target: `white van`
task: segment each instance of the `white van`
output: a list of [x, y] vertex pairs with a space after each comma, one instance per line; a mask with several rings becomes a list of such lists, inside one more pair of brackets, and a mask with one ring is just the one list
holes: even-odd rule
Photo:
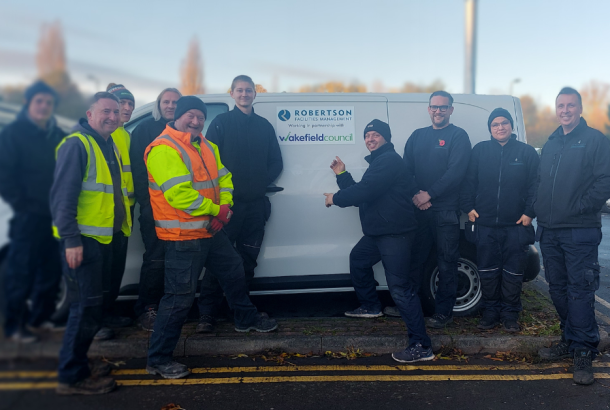
[[[398, 153], [402, 154], [406, 141], [414, 130], [431, 124], [427, 110], [429, 94], [358, 94], [334, 93], [306, 94], [292, 93], [270, 94], [258, 94], [253, 105], [255, 112], [264, 117], [275, 127], [283, 157], [284, 169], [277, 181], [268, 190], [272, 209], [252, 286], [254, 294], [268, 294], [349, 291], [353, 290], [349, 275], [349, 252], [362, 235], [357, 208], [325, 208], [323, 192], [337, 192], [336, 179], [328, 164], [338, 155], [357, 181], [368, 167], [364, 158], [368, 153], [363, 140], [363, 131], [366, 124], [376, 118], [389, 123], [392, 131], [392, 140]], [[509, 96], [455, 95], [452, 123], [468, 131], [472, 145], [489, 138], [487, 120], [490, 112], [498, 106], [507, 109], [514, 118], [515, 133], [522, 142], [526, 139], [520, 100]], [[481, 298], [481, 293], [474, 246], [462, 240], [460, 250], [458, 295], [453, 314], [466, 315], [477, 311]], [[136, 215], [133, 235], [130, 239], [127, 264], [119, 299], [136, 298], [141, 264], [144, 251]], [[431, 256], [426, 266], [426, 275], [422, 285], [422, 302], [426, 311], [432, 311], [437, 281], [436, 254]], [[199, 96], [209, 106], [205, 130], [217, 115], [234, 108], [234, 102], [228, 94]], [[136, 110], [126, 128], [130, 132], [143, 120], [151, 115], [153, 102]], [[532, 246], [525, 278], [531, 281], [539, 272], [539, 255]], [[379, 290], [387, 289], [383, 268], [379, 263], [374, 269]]]

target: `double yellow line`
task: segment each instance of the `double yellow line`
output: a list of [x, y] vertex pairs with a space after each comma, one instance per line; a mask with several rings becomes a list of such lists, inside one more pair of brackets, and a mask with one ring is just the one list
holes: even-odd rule
[[[119, 379], [116, 383], [122, 386], [211, 385], [226, 384], [287, 383], [334, 382], [376, 382], [439, 381], [517, 381], [556, 380], [573, 378], [571, 373], [531, 374], [495, 374], [490, 372], [559, 370], [567, 366], [561, 363], [536, 365], [525, 364], [507, 365], [427, 365], [415, 366], [409, 365], [399, 366], [377, 365], [366, 366], [356, 365], [287, 366], [232, 367], [202, 368], [191, 369], [193, 375], [206, 374], [280, 373], [309, 372], [374, 372], [397, 373], [417, 371], [448, 372], [452, 371], [489, 372], [481, 374], [359, 374], [313, 375], [242, 376], [173, 379], [148, 378], [144, 379]], [[0, 390], [34, 390], [56, 388], [57, 382], [48, 380], [57, 377], [57, 373], [52, 371], [0, 371], [0, 379], [12, 381], [0, 383]], [[137, 376], [148, 375], [144, 369], [124, 369], [112, 371], [113, 376]], [[610, 363], [594, 363], [594, 368], [601, 370], [610, 368]], [[610, 373], [595, 373], [597, 379], [609, 379]], [[48, 379], [43, 381], [13, 381], [20, 379]]]

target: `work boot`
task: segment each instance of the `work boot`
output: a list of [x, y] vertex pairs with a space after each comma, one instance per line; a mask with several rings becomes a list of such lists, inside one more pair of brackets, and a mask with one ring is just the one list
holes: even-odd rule
[[262, 332], [264, 333], [273, 331], [277, 329], [278, 325], [275, 319], [270, 318], [264, 316], [259, 313], [257, 316], [257, 321], [253, 324], [249, 326], [236, 326], [235, 329], [238, 332], [249, 332], [250, 330], [254, 330], [258, 332]]
[[103, 318], [103, 326], [110, 328], [118, 328], [127, 327], [132, 324], [132, 318], [124, 317], [116, 315], [108, 315]]
[[351, 311], [348, 311], [344, 313], [346, 317], [361, 318], [375, 318], [383, 316], [383, 312], [380, 310], [372, 309], [368, 309], [363, 306], [358, 308]]
[[433, 328], [437, 328], [438, 329], [443, 328], [453, 322], [453, 317], [451, 316], [447, 316], [437, 313], [436, 313], [431, 317], [426, 319], [426, 326]]
[[507, 319], [509, 320], [504, 320], [504, 328], [503, 330], [510, 333], [516, 333], [520, 331], [521, 330], [519, 325], [517, 321], [515, 320]]
[[215, 327], [216, 321], [212, 316], [208, 315], [201, 315], [199, 319], [199, 322], [196, 328], [196, 333], [211, 333], [214, 331]]
[[479, 321], [477, 328], [481, 330], [487, 330], [492, 329], [498, 325], [499, 323], [498, 316], [492, 312], [484, 311], [483, 316]]
[[107, 327], [103, 327], [94, 335], [94, 340], [99, 341], [112, 340], [115, 336], [115, 334], [113, 330]]
[[395, 317], [401, 317], [401, 316], [400, 312], [396, 306], [392, 307], [390, 306], [386, 306], [388, 307], [384, 308], [383, 312], [386, 316]]
[[183, 378], [191, 374], [186, 365], [174, 361], [170, 361], [170, 362], [166, 364], [153, 366], [151, 365], [147, 365], [146, 368], [147, 373], [153, 375], [157, 374], [164, 378], [169, 379], [176, 379]]
[[109, 376], [112, 371], [112, 367], [109, 363], [105, 362], [93, 362], [95, 363], [90, 363], [89, 366], [92, 378], [97, 378], [97, 379]]
[[90, 377], [73, 384], [59, 383], [56, 389], [57, 394], [64, 395], [90, 395], [105, 394], [110, 392], [116, 388], [116, 384], [115, 380], [109, 377], [97, 378]]
[[144, 330], [150, 332], [154, 331], [154, 325], [157, 315], [157, 309], [155, 305], [147, 307], [145, 312], [140, 315], [137, 320], [138, 325]]
[[412, 363], [422, 361], [426, 361], [433, 360], [435, 356], [431, 348], [432, 347], [425, 348], [419, 343], [415, 345], [410, 347], [409, 347], [402, 351], [398, 352], [392, 354], [392, 358], [396, 361], [403, 363]]
[[592, 353], [590, 350], [581, 348], [576, 348], [574, 352], [574, 366], [573, 379], [575, 383], [582, 385], [589, 385], [593, 384], [594, 380], [594, 376], [592, 362]]
[[551, 347], [547, 348], [542, 348], [538, 350], [539, 357], [544, 360], [559, 360], [570, 357], [571, 355], [569, 351], [570, 344], [562, 337], [562, 338], [559, 342], [553, 343]]

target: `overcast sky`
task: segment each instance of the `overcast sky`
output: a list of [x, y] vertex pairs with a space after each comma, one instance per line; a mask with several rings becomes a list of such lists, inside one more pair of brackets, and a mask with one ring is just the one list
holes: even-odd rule
[[[180, 68], [190, 40], [195, 34], [200, 41], [205, 73], [205, 84], [209, 92], [225, 92], [235, 74], [248, 74], [270, 91], [296, 91], [300, 86], [333, 80], [360, 81], [371, 90], [373, 83], [379, 80], [386, 87], [399, 87], [406, 82], [428, 83], [440, 78], [454, 94], [463, 92], [464, 62], [464, 0], [379, 0], [363, 2], [323, 0], [280, 1], [270, 0], [129, 1], [1, 0], [0, 5], [0, 85], [26, 83], [36, 78], [34, 59], [42, 23], [60, 19], [63, 26], [70, 71], [82, 89], [89, 92], [110, 82], [123, 83], [134, 92], [139, 104], [151, 100], [162, 87], [179, 85]], [[551, 103], [561, 86], [570, 85], [580, 88], [591, 79], [609, 83], [610, 53], [608, 49], [610, 5], [609, 0], [479, 0], [477, 82], [477, 93], [507, 93], [512, 79], [522, 79], [514, 88], [514, 95], [530, 94], [543, 103]]]

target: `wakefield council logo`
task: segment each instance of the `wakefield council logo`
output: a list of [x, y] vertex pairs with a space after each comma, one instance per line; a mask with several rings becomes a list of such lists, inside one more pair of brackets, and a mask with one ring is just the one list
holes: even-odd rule
[[282, 121], [286, 121], [290, 119], [291, 116], [289, 110], [281, 110], [278, 114], [278, 118]]

